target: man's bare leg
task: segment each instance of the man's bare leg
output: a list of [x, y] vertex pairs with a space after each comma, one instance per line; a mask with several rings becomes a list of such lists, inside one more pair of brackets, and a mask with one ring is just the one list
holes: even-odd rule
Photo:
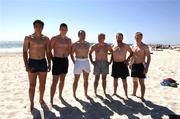
[[57, 75], [53, 75], [53, 78], [51, 86], [50, 94], [51, 98], [50, 97], [50, 102], [53, 106], [53, 99], [56, 89], [58, 81], [59, 76]]
[[101, 75], [95, 75], [94, 88], [94, 92], [96, 97], [97, 95], [97, 89], [100, 76]]
[[118, 78], [114, 78], [114, 84], [113, 82], [114, 87], [114, 91], [113, 95], [117, 95], [116, 91], [117, 93], [118, 82]]
[[132, 96], [136, 96], [136, 94], [138, 86], [138, 80], [134, 78], [133, 79], [133, 91]]
[[141, 100], [144, 100], [145, 88], [144, 79], [139, 79], [139, 81], [141, 88]]
[[64, 85], [65, 78], [66, 74], [61, 74], [60, 77], [59, 90], [59, 99], [62, 100], [63, 100], [62, 95], [62, 93]]
[[88, 87], [88, 81], [89, 73], [88, 73], [84, 71], [83, 71], [84, 85], [84, 89], [86, 98], [89, 99], [90, 98], [87, 93]]
[[73, 84], [73, 95], [75, 99], [77, 98], [76, 95], [76, 91], [78, 84], [78, 83], [80, 76], [79, 74], [75, 74], [75, 78]]
[[127, 80], [126, 79], [122, 79], [123, 86], [125, 94], [125, 99], [128, 99], [127, 90]]
[[39, 101], [41, 105], [46, 103], [43, 101], [45, 100], [43, 100], [45, 88], [46, 80], [47, 72], [39, 72], [39, 86], [40, 96], [40, 100]]
[[105, 96], [107, 96], [106, 89], [106, 75], [102, 75], [102, 85]]
[[34, 73], [28, 72], [29, 82], [29, 94], [30, 104], [30, 108], [31, 112], [34, 106], [34, 99], [35, 89], [36, 83], [37, 73]]

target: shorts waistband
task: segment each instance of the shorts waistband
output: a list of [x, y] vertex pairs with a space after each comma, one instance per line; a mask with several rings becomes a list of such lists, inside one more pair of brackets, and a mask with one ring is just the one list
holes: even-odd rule
[[66, 57], [52, 57], [55, 59], [69, 59]]
[[40, 59], [35, 59], [29, 58], [29, 60], [34, 61], [46, 61], [46, 58]]
[[89, 59], [87, 58], [76, 58], [76, 61], [87, 61]]
[[131, 65], [140, 65], [144, 66], [143, 63], [134, 63]]
[[125, 61], [121, 61], [119, 62], [113, 61], [113, 63], [125, 63]]

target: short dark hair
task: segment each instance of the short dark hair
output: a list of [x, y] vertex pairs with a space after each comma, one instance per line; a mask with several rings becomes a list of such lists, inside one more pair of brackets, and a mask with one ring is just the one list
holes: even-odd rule
[[139, 35], [143, 37], [143, 34], [140, 32], [136, 32], [136, 35]]
[[100, 33], [99, 35], [98, 33], [98, 38], [101, 36], [105, 37], [105, 34], [104, 33]]
[[36, 20], [33, 22], [33, 26], [35, 26], [35, 24], [41, 24], [43, 28], [44, 26], [44, 22], [40, 20]]
[[60, 25], [60, 30], [63, 26], [64, 27], [68, 28], [67, 24], [63, 23], [61, 24]]
[[78, 35], [79, 37], [81, 33], [84, 33], [85, 35], [85, 31], [84, 30], [80, 30], [78, 31]]
[[116, 36], [119, 35], [123, 37], [123, 34], [118, 32], [116, 35]]

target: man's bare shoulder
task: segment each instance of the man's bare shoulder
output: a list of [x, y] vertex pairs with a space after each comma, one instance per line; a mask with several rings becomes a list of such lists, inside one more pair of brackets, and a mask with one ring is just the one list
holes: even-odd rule
[[90, 43], [86, 41], [85, 40], [85, 44], [90, 45]]
[[71, 43], [71, 38], [67, 37], [66, 38], [67, 42], [70, 43]]
[[49, 41], [49, 37], [48, 37], [44, 35], [42, 37], [45, 41]]
[[28, 36], [25, 36], [24, 40], [26, 40], [26, 41], [31, 39], [31, 35], [26, 35]]
[[34, 39], [34, 35], [27, 35], [26, 37], [25, 35], [24, 42], [30, 42]]
[[148, 45], [144, 43], [142, 43], [142, 47], [145, 49], [149, 49]]
[[98, 45], [98, 43], [95, 44], [94, 45], [93, 43], [92, 48], [96, 48]]
[[91, 50], [95, 50], [97, 48], [98, 44], [97, 42], [95, 45], [94, 43], [91, 47]]
[[129, 44], [125, 43], [123, 43], [126, 49], [127, 48], [131, 48]]
[[111, 44], [105, 43], [105, 47], [108, 48], [112, 48]]
[[59, 36], [60, 35], [55, 35], [57, 36], [54, 36], [50, 39], [53, 40], [57, 40]]
[[77, 40], [76, 42], [72, 43], [72, 47], [76, 47], [79, 43]]

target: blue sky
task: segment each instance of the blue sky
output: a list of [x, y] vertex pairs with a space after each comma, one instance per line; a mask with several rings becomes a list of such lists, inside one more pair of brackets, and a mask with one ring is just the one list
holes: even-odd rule
[[97, 35], [102, 32], [106, 34], [106, 42], [113, 43], [115, 42], [115, 34], [118, 32], [122, 32], [124, 35], [124, 42], [130, 43], [134, 43], [134, 36], [135, 32], [140, 31], [144, 34], [144, 42], [149, 43], [176, 44], [180, 44], [180, 0], [28, 0], [0, 0], [0, 40], [18, 40], [23, 41], [24, 36], [33, 33], [33, 29], [32, 22], [36, 19], [40, 19], [45, 22], [45, 26], [43, 32], [46, 35], [51, 38], [53, 36], [59, 34], [59, 25], [63, 22], [67, 23], [69, 27], [68, 35], [74, 43], [78, 39], [77, 34], [78, 30], [82, 29], [86, 31], [87, 37], [88, 42], [97, 42]]

